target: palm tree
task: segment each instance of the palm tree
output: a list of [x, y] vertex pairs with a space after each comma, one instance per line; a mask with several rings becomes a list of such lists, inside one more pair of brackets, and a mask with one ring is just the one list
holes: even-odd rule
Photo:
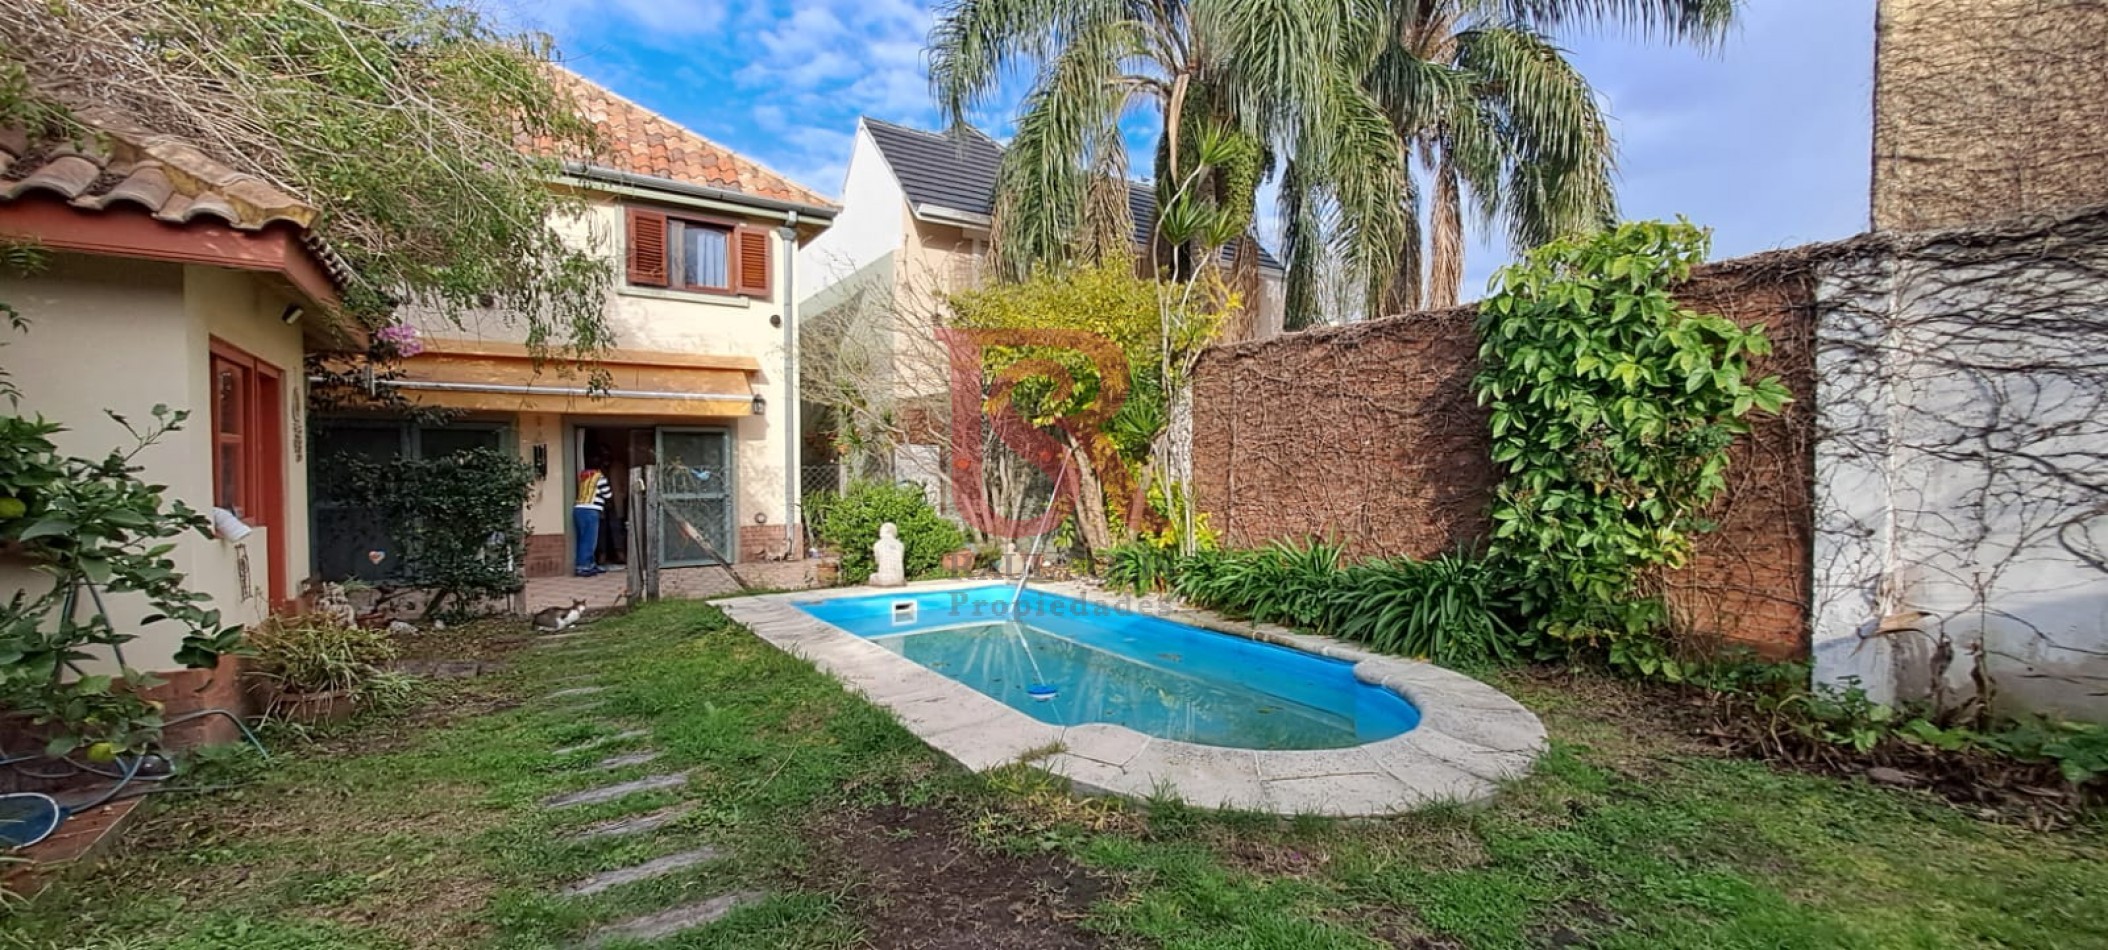
[[1484, 227], [1498, 227], [1517, 250], [1612, 222], [1616, 216], [1613, 143], [1594, 90], [1550, 38], [1553, 31], [1578, 27], [1607, 27], [1708, 45], [1722, 37], [1734, 14], [1735, 0], [1386, 0], [1386, 40], [1364, 82], [1391, 120], [1403, 154], [1426, 180], [1431, 193], [1423, 238], [1418, 216], [1381, 294], [1372, 294], [1389, 312], [1455, 306], [1464, 270], [1466, 204]]
[[1326, 239], [1345, 256], [1366, 266], [1389, 268], [1406, 233], [1406, 169], [1389, 120], [1362, 82], [1381, 44], [1379, 0], [951, 0], [940, 12], [929, 52], [932, 87], [949, 122], [959, 126], [1012, 69], [1035, 73], [999, 175], [993, 243], [998, 266], [1015, 277], [1045, 263], [1131, 254], [1123, 117], [1138, 109], [1151, 113], [1161, 128], [1155, 161], [1160, 213], [1151, 230], [1174, 250], [1169, 266], [1183, 272], [1215, 257], [1202, 252], [1248, 230], [1256, 188], [1276, 155], [1295, 155], [1312, 193], [1342, 209]]

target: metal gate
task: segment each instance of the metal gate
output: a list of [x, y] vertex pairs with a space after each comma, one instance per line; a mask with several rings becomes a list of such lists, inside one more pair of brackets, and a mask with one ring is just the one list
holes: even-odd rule
[[689, 429], [661, 428], [657, 431], [656, 476], [658, 523], [654, 532], [658, 565], [668, 567], [727, 564], [733, 553], [733, 464], [730, 434], [723, 429]]

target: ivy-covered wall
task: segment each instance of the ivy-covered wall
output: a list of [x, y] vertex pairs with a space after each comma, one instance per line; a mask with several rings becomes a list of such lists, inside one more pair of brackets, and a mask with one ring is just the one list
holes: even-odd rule
[[[1472, 545], [1486, 530], [1485, 512], [1495, 483], [1485, 416], [1470, 386], [1478, 367], [1472, 308], [1410, 314], [1208, 350], [1195, 372], [1195, 498], [1228, 543], [1242, 548], [1278, 539], [1329, 537], [1346, 544], [1352, 554], [1425, 557]], [[1728, 490], [1712, 511], [1722, 529], [1699, 538], [1692, 564], [1669, 579], [1669, 603], [1683, 628], [1749, 645], [1771, 656], [1802, 656], [1807, 646], [1811, 502], [1813, 293], [1815, 252], [1777, 252], [1700, 267], [1677, 294], [1687, 307], [1769, 327], [1775, 352], [1754, 365], [1756, 375], [1778, 374], [1799, 397], [1778, 416], [1754, 418], [1752, 433], [1732, 448]]]
[[2108, 208], [1975, 230], [1874, 237], [1824, 270], [1820, 297], [1821, 440], [1817, 443], [1814, 650], [1817, 677], [1834, 683], [1856, 678], [1876, 700], [1929, 698], [1946, 707], [1983, 699], [2005, 711], [2041, 711], [2108, 721]]

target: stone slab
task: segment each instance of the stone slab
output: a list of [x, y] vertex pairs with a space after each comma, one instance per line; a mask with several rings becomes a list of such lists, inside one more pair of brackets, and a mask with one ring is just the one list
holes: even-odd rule
[[567, 838], [574, 843], [609, 837], [617, 837], [653, 831], [677, 820], [692, 812], [694, 807], [692, 803], [683, 803], [645, 814], [597, 822], [581, 829]]
[[646, 764], [658, 758], [660, 753], [653, 751], [640, 751], [604, 758], [595, 764], [595, 768], [601, 770], [612, 770]]
[[648, 730], [632, 729], [621, 732], [588, 740], [556, 750], [551, 754], [559, 756], [565, 756], [581, 752], [594, 750], [607, 746], [649, 736]]
[[686, 774], [674, 773], [642, 777], [636, 780], [547, 798], [542, 803], [547, 807], [556, 808], [569, 807], [613, 801], [634, 794], [676, 788], [687, 784]]
[[705, 847], [668, 855], [633, 866], [602, 872], [572, 884], [563, 889], [562, 896], [573, 897], [588, 896], [626, 885], [658, 877], [715, 860], [721, 856], [717, 849]]
[[741, 891], [716, 896], [705, 900], [656, 913], [620, 921], [596, 931], [585, 943], [586, 948], [599, 948], [617, 940], [648, 942], [660, 940], [678, 933], [716, 921], [737, 908], [761, 901], [767, 895], [756, 891]]

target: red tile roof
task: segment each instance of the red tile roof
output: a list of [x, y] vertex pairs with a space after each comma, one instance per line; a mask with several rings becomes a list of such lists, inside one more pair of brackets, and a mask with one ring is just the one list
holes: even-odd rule
[[[583, 115], [600, 130], [603, 150], [591, 162], [620, 171], [775, 200], [828, 208], [839, 207], [823, 196], [775, 172], [559, 65], [551, 69], [560, 89], [572, 95]], [[544, 141], [536, 143], [546, 152], [552, 144]]]
[[86, 110], [75, 117], [91, 131], [82, 141], [33, 140], [21, 129], [0, 129], [0, 201], [17, 199], [36, 192], [47, 192], [82, 210], [100, 211], [123, 201], [138, 205], [159, 221], [182, 225], [205, 216], [240, 230], [258, 230], [280, 221], [308, 231], [317, 217], [317, 210], [260, 178], [231, 169], [182, 139], [147, 132], [121, 117], [97, 110]]

